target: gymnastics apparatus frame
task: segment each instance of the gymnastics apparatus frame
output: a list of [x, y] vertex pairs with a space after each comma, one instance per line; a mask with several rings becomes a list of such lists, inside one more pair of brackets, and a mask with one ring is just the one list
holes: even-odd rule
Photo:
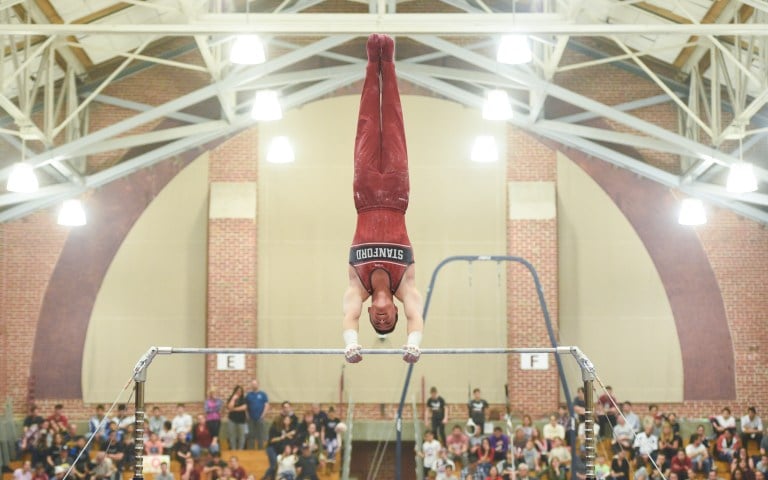
[[[565, 355], [573, 356], [581, 371], [585, 395], [585, 456], [586, 480], [595, 480], [596, 438], [594, 432], [594, 398], [593, 389], [596, 373], [593, 364], [577, 346], [558, 346], [540, 281], [533, 265], [523, 258], [514, 256], [472, 255], [446, 257], [434, 270], [427, 291], [423, 315], [425, 323], [438, 274], [444, 266], [450, 263], [460, 261], [471, 263], [477, 261], [490, 261], [498, 263], [519, 263], [528, 270], [534, 283], [540, 306], [550, 341], [552, 347], [514, 348], [426, 348], [421, 350], [422, 355], [512, 354], [533, 353], [550, 353], [555, 355], [559, 377], [565, 396], [570, 416], [574, 417], [573, 406], [560, 356]], [[133, 380], [135, 384], [135, 443], [136, 455], [133, 480], [143, 480], [144, 425], [145, 413], [144, 391], [148, 367], [157, 355], [186, 354], [308, 355], [344, 355], [344, 349], [316, 348], [201, 348], [151, 347], [137, 363], [134, 369]], [[406, 396], [414, 365], [409, 364], [396, 417], [396, 449], [395, 476], [396, 480], [401, 480], [402, 446], [402, 414]], [[402, 355], [402, 349], [362, 349], [362, 355]], [[574, 470], [575, 457], [571, 467], [571, 477], [576, 478]]]
[[[236, 354], [259, 355], [333, 355], [344, 356], [344, 349], [302, 348], [190, 348], [168, 347], [151, 347], [141, 358], [134, 368], [133, 379], [135, 386], [134, 404], [135, 408], [135, 459], [133, 480], [143, 480], [144, 434], [145, 414], [145, 387], [148, 367], [157, 355], [186, 354]], [[577, 346], [561, 346], [559, 347], [527, 348], [426, 348], [421, 350], [421, 355], [451, 355], [549, 353], [557, 355], [572, 355], [580, 367], [584, 384], [585, 398], [585, 426], [586, 476], [587, 480], [595, 480], [594, 464], [596, 451], [596, 439], [594, 433], [594, 406], [593, 385], [595, 377], [595, 367]], [[363, 355], [402, 355], [402, 349], [362, 349]]]

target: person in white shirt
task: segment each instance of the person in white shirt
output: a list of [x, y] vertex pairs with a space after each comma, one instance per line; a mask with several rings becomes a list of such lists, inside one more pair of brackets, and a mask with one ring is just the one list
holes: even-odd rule
[[557, 422], [557, 417], [554, 415], [550, 415], [549, 420], [547, 424], [543, 426], [542, 431], [542, 437], [546, 440], [548, 450], [552, 445], [552, 439], [557, 438], [565, 439], [565, 429], [562, 425]]
[[432, 431], [427, 430], [424, 435], [424, 441], [422, 445], [422, 448], [418, 455], [423, 458], [423, 462], [424, 476], [426, 477], [429, 473], [429, 471], [434, 469], [441, 449], [441, 445], [439, 441], [435, 439]]
[[635, 436], [633, 447], [637, 456], [642, 457], [642, 460], [647, 462], [648, 457], [658, 450], [658, 438], [653, 433], [653, 424], [649, 424], [646, 425], [644, 430]]
[[612, 449], [614, 453], [618, 453], [619, 450], [626, 449], [631, 449], [633, 445], [635, 434], [634, 429], [626, 423], [625, 419], [620, 415], [616, 417], [617, 424], [613, 426], [613, 430]]
[[632, 405], [630, 401], [625, 401], [622, 405], [622, 412], [626, 420], [626, 423], [633, 429], [635, 433], [639, 433], [641, 429], [641, 424], [639, 416], [632, 411]]
[[177, 415], [173, 418], [172, 423], [172, 430], [178, 434], [183, 433], [187, 435], [187, 439], [190, 440], [191, 438], [191, 432], [193, 425], [193, 420], [190, 414], [186, 413], [184, 404], [177, 404]]
[[32, 476], [31, 461], [28, 460], [23, 463], [21, 467], [14, 470], [13, 475], [14, 480], [31, 480]]
[[736, 420], [732, 415], [729, 407], [725, 407], [721, 410], [721, 414], [710, 418], [711, 423], [716, 437], [722, 434], [726, 430], [730, 430], [732, 434], [736, 434]]
[[691, 436], [689, 444], [685, 448], [686, 455], [692, 460], [693, 472], [706, 474], [707, 476], [712, 466], [712, 460], [709, 454], [708, 448], [703, 443], [703, 439], [701, 434], [695, 433]]
[[759, 446], [763, 438], [762, 437], [763, 425], [760, 417], [756, 413], [756, 408], [752, 406], [748, 408], [747, 415], [743, 416], [740, 421], [742, 445], [745, 449], [748, 445], [749, 440], [754, 440]]

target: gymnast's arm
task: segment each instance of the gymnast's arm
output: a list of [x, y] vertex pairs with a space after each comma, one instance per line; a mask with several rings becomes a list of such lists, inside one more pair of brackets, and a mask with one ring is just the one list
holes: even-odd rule
[[362, 311], [363, 302], [367, 299], [368, 293], [364, 288], [361, 283], [354, 268], [349, 266], [349, 284], [343, 298], [343, 336], [345, 344], [345, 354], [346, 360], [350, 363], [356, 363], [362, 360], [361, 349], [358, 339], [359, 321]]
[[[407, 269], [395, 296], [403, 303], [404, 310], [407, 320], [407, 332], [409, 336], [409, 345], [411, 342], [411, 334], [416, 333], [420, 335], [423, 330], [424, 324], [422, 313], [423, 311], [423, 299], [416, 287], [415, 278], [415, 264], [411, 264]], [[419, 346], [417, 341], [416, 346]]]

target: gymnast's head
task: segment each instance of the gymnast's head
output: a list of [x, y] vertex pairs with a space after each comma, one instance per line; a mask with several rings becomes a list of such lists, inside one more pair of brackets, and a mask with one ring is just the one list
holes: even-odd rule
[[371, 306], [368, 308], [369, 318], [374, 330], [380, 335], [385, 335], [391, 333], [395, 328], [398, 318], [398, 311], [393, 301], [392, 296], [378, 296], [374, 295]]

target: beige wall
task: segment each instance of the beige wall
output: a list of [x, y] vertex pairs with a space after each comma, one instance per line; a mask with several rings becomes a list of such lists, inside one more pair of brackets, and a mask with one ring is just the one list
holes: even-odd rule
[[[682, 402], [682, 358], [675, 323], [663, 285], [649, 255], [633, 228], [618, 208], [598, 185], [582, 170], [562, 154], [558, 154], [558, 209], [560, 296], [560, 343], [578, 345], [593, 362], [602, 381], [611, 385], [619, 398], [637, 401]], [[578, 370], [568, 361], [570, 384], [575, 385], [581, 381]]]
[[[260, 158], [265, 158], [267, 146], [275, 135], [290, 135], [297, 161], [287, 165], [260, 164], [258, 214], [259, 238], [259, 347], [343, 347], [341, 336], [341, 298], [347, 283], [347, 256], [356, 221], [352, 195], [352, 156], [359, 96], [326, 99], [288, 112], [282, 121], [260, 125]], [[434, 98], [405, 96], [403, 102], [411, 171], [411, 202], [408, 213], [408, 229], [415, 251], [418, 284], [423, 293], [436, 264], [447, 255], [505, 253], [505, 162], [489, 165], [472, 164], [468, 158], [474, 135], [483, 132], [505, 139], [505, 126], [484, 122], [476, 111]], [[424, 347], [461, 346], [505, 346], [506, 338], [504, 268], [479, 264], [469, 269], [465, 264], [446, 268], [438, 281], [425, 332]], [[264, 357], [259, 363], [259, 378], [272, 400], [313, 401], [329, 402], [338, 399], [339, 376], [344, 368], [347, 386], [354, 402], [398, 402], [406, 368], [398, 357], [369, 356], [361, 364], [345, 367], [342, 357]], [[424, 357], [416, 367], [413, 387], [423, 375], [427, 385], [437, 385], [448, 402], [465, 401], [468, 383], [481, 387], [490, 401], [502, 401], [507, 359], [499, 357]], [[366, 320], [362, 320], [360, 340], [364, 346], [398, 348], [405, 342], [405, 322], [384, 341], [377, 340]]]
[[[171, 181], [151, 203], [130, 231], [108, 270], [94, 306], [83, 354], [83, 397], [85, 402], [111, 402], [130, 377], [137, 360], [151, 346], [205, 346], [206, 252], [208, 205], [208, 162], [207, 154], [192, 163]], [[204, 358], [178, 355], [157, 357], [149, 370], [146, 401], [184, 401], [204, 398]]]

